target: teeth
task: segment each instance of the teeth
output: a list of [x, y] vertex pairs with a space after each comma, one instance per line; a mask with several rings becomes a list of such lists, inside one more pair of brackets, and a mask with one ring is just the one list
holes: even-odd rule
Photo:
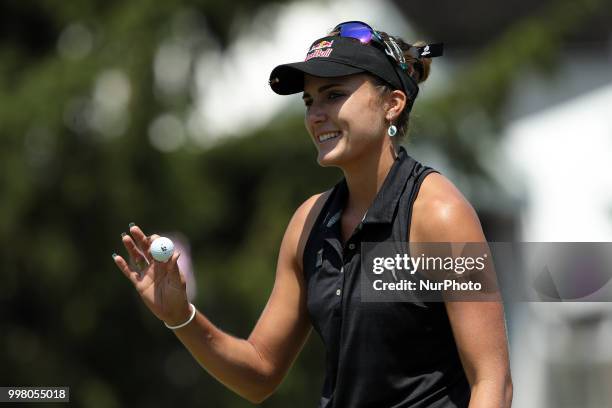
[[328, 132], [330, 133], [325, 133], [321, 135], [319, 135], [319, 141], [322, 142], [323, 142], [336, 137], [340, 135], [340, 132]]

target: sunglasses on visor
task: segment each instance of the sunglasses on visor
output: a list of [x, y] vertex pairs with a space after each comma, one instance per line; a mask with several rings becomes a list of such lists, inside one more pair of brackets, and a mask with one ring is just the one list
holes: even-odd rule
[[[382, 50], [398, 64], [404, 71], [408, 71], [408, 64], [405, 59], [404, 52], [392, 37], [383, 38], [381, 34], [365, 23], [360, 21], [349, 21], [338, 24], [329, 34], [336, 35], [341, 37], [357, 39], [363, 44], [370, 44], [376, 46]], [[406, 51], [418, 61], [421, 57], [430, 58], [443, 55], [443, 43], [437, 43], [418, 47], [412, 46]]]

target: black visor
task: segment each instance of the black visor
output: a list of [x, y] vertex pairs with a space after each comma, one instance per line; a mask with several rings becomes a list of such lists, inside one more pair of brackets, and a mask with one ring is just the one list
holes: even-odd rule
[[361, 43], [357, 39], [332, 36], [322, 38], [314, 42], [307, 54], [304, 62], [300, 62], [280, 65], [274, 68], [270, 76], [270, 85], [273, 91], [281, 95], [287, 95], [302, 92], [304, 87], [304, 73], [320, 77], [336, 77], [366, 72], [378, 77], [396, 89], [404, 91], [410, 99], [409, 106], [411, 106], [418, 93], [418, 87], [416, 81], [412, 78], [379, 48]]

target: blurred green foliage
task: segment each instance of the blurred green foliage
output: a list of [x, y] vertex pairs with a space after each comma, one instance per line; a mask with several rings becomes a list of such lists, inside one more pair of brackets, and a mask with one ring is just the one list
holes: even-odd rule
[[[0, 269], [3, 275], [0, 284], [0, 385], [70, 385], [74, 406], [101, 407], [145, 406], [150, 407], [181, 406], [240, 407], [250, 405], [208, 376], [167, 329], [148, 312], [111, 260], [111, 252], [121, 251], [119, 234], [134, 220], [147, 232], [180, 231], [190, 239], [198, 285], [197, 307], [223, 329], [238, 336], [248, 336], [270, 292], [280, 240], [291, 214], [308, 196], [331, 187], [341, 175], [335, 170], [318, 168], [300, 116], [282, 115], [265, 129], [201, 150], [189, 145], [170, 154], [153, 149], [147, 136], [151, 120], [164, 111], [184, 112], [192, 101], [188, 91], [171, 99], [159, 97], [154, 90], [152, 65], [160, 42], [176, 34], [176, 15], [188, 15], [187, 24], [207, 34], [191, 44], [194, 54], [210, 47], [225, 47], [232, 39], [232, 23], [246, 18], [265, 2], [246, 0], [231, 2], [209, 1], [94, 1], [61, 3], [41, 0], [37, 2], [4, 1], [0, 6], [0, 165]], [[598, 0], [565, 3], [522, 23], [478, 57], [444, 97], [415, 107], [420, 127], [428, 129], [431, 140], [467, 173], [483, 173], [471, 144], [457, 135], [456, 129], [466, 111], [481, 110], [496, 124], [510, 85], [517, 78], [516, 63], [549, 66], [565, 34], [598, 8]], [[268, 407], [312, 407], [317, 402], [324, 372], [324, 353], [315, 333], [277, 393], [262, 405]], [[125, 109], [128, 120], [120, 128], [90, 127], [94, 83], [108, 70], [125, 73], [132, 91]], [[58, 54], [58, 40], [66, 28], [76, 22], [92, 32], [89, 52], [67, 57]], [[490, 138], [494, 132], [474, 137]]]

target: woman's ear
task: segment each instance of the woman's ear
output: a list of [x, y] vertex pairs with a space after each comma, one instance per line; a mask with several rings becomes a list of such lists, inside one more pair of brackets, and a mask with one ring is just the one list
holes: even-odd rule
[[407, 103], [407, 98], [405, 93], [399, 90], [395, 90], [387, 94], [385, 103], [386, 109], [386, 114], [385, 116], [388, 121], [391, 122], [395, 121], [400, 115]]

